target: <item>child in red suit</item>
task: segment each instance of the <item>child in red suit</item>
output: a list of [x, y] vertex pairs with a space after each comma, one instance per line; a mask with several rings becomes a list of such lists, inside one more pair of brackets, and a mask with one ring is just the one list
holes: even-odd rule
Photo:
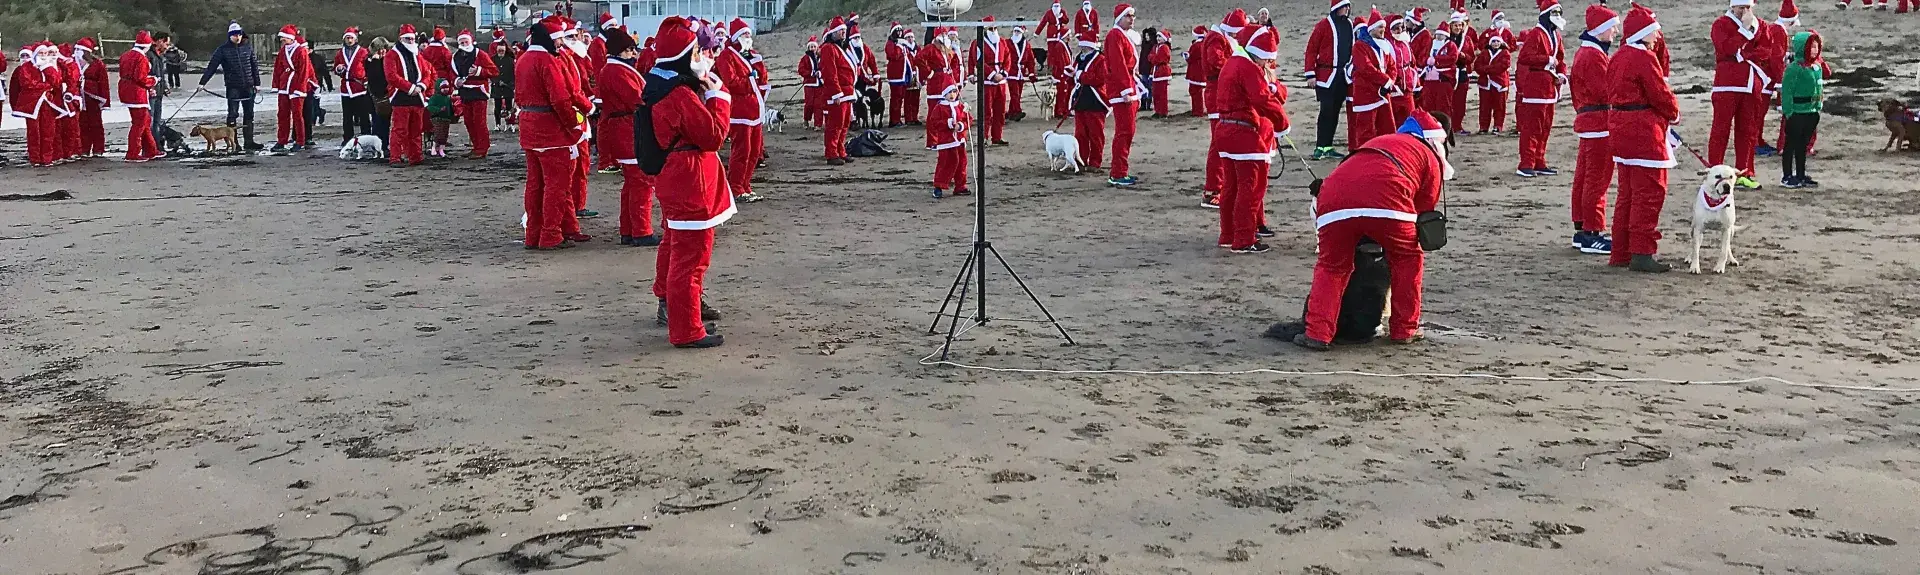
[[933, 198], [942, 198], [951, 184], [955, 196], [971, 195], [966, 183], [966, 174], [968, 157], [966, 145], [967, 129], [972, 120], [962, 100], [959, 84], [949, 83], [942, 87], [942, 99], [932, 107], [925, 127], [937, 153], [937, 160], [933, 177]]

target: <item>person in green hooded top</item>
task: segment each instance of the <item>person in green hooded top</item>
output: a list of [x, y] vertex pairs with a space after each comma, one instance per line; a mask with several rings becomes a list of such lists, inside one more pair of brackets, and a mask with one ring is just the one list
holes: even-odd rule
[[1782, 166], [1782, 187], [1801, 188], [1817, 186], [1817, 182], [1807, 176], [1806, 161], [1811, 139], [1817, 128], [1824, 98], [1821, 56], [1822, 41], [1819, 35], [1812, 31], [1800, 31], [1790, 39], [1787, 66], [1780, 90], [1781, 107], [1785, 134], [1785, 145], [1781, 150]]

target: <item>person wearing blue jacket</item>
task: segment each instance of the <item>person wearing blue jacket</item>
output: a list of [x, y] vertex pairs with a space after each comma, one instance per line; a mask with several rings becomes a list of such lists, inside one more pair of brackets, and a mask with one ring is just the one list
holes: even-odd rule
[[254, 141], [253, 109], [260, 78], [259, 63], [242, 27], [237, 21], [231, 21], [228, 28], [229, 41], [216, 49], [209, 57], [209, 63], [198, 85], [203, 90], [215, 74], [223, 74], [226, 96], [228, 103], [227, 126], [235, 126], [244, 110], [244, 145], [247, 150], [264, 149]]

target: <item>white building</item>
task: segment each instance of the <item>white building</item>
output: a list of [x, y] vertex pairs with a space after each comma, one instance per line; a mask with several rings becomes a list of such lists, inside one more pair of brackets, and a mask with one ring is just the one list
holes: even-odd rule
[[785, 15], [786, 0], [618, 0], [584, 1], [502, 0], [466, 0], [474, 3], [477, 29], [520, 28], [539, 14], [561, 12], [578, 21], [597, 24], [598, 14], [611, 13], [628, 28], [644, 37], [651, 34], [666, 17], [674, 15], [701, 17], [710, 21], [726, 22], [738, 17], [753, 23], [757, 31], [770, 31]]

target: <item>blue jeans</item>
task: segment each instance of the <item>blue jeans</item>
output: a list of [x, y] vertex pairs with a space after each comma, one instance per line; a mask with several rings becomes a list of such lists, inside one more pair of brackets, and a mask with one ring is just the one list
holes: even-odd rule
[[156, 93], [149, 97], [149, 105], [151, 116], [152, 130], [156, 137], [160, 135], [165, 122], [163, 118], [162, 105], [164, 97]]

